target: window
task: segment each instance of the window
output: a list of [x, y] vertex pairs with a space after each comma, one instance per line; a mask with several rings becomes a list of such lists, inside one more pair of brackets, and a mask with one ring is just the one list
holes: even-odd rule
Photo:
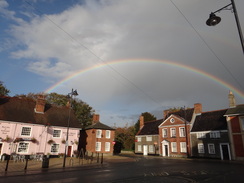
[[146, 136], [146, 141], [152, 141], [152, 136]]
[[51, 147], [51, 152], [53, 153], [57, 153], [59, 150], [59, 144], [52, 144]]
[[111, 131], [110, 130], [106, 130], [106, 138], [109, 139], [110, 139]]
[[96, 138], [101, 138], [102, 136], [102, 130], [96, 130]]
[[171, 137], [176, 137], [176, 129], [174, 128], [169, 129], [171, 130]]
[[199, 132], [201, 133], [197, 133], [197, 138], [206, 138], [206, 133], [204, 132]]
[[167, 136], [167, 128], [163, 128], [165, 129], [162, 129], [162, 135], [165, 139]]
[[30, 136], [31, 131], [31, 127], [22, 127], [21, 135], [24, 136]]
[[174, 123], [175, 121], [174, 117], [173, 119], [172, 117], [170, 120], [171, 123]]
[[214, 132], [210, 132], [210, 138], [220, 138], [220, 132], [216, 131]]
[[28, 151], [29, 143], [24, 142], [20, 142], [18, 148], [18, 153], [27, 153]]
[[149, 152], [152, 153], [154, 152], [154, 145], [149, 145]]
[[142, 151], [142, 146], [140, 145], [138, 145], [137, 148], [138, 151]]
[[173, 152], [177, 152], [177, 143], [175, 142], [171, 142], [171, 151]]
[[96, 145], [95, 150], [97, 151], [101, 151], [101, 142], [96, 142]]
[[110, 142], [105, 142], [105, 151], [108, 152], [110, 151]]
[[180, 137], [185, 137], [186, 133], [185, 135], [185, 128], [184, 127], [180, 127], [179, 129], [180, 135], [179, 133]]
[[137, 137], [137, 141], [140, 142], [141, 142], [141, 137]]
[[61, 130], [54, 130], [53, 133], [53, 137], [61, 137]]
[[180, 142], [180, 151], [185, 153], [186, 152], [187, 152], [186, 146], [186, 142]]
[[215, 154], [215, 148], [214, 144], [208, 144], [208, 150], [209, 154]]
[[201, 144], [198, 144], [198, 153], [204, 153], [204, 146], [201, 142]]

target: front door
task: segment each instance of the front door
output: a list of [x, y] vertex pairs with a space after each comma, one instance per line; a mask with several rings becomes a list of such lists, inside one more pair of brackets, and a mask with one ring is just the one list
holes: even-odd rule
[[231, 160], [230, 155], [230, 153], [229, 144], [220, 144], [221, 155], [221, 159], [224, 160]]
[[164, 140], [160, 143], [162, 143], [162, 156], [169, 156], [169, 142], [167, 140]]
[[143, 155], [148, 155], [148, 145], [143, 145]]
[[68, 150], [67, 155], [69, 158], [71, 155], [72, 146], [68, 146]]

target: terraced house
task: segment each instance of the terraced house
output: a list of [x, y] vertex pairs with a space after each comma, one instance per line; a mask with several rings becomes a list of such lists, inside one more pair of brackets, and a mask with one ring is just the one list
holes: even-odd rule
[[[7, 154], [29, 155], [34, 154], [46, 154], [55, 155], [64, 154], [66, 146], [67, 149], [67, 156], [72, 156], [77, 149], [80, 133], [80, 125], [75, 116], [72, 110], [70, 112], [70, 107], [64, 106], [63, 107], [53, 106], [46, 103], [44, 96], [39, 96], [36, 101], [27, 98], [13, 97], [0, 97], [0, 155]], [[67, 132], [68, 120], [69, 119], [69, 130]], [[67, 133], [69, 137], [67, 143], [66, 141]]]

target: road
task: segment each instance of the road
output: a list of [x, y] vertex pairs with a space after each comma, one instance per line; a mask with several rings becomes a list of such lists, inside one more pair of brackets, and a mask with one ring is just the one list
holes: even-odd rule
[[18, 182], [27, 183], [31, 182], [36, 183], [62, 183], [78, 182], [93, 183], [100, 182], [120, 183], [124, 182], [128, 183], [133, 182], [133, 183], [150, 182], [164, 182], [171, 183], [180, 182], [182, 183], [187, 182], [212, 183], [221, 182], [225, 183], [234, 182], [236, 183], [243, 182], [244, 164], [243, 162], [234, 162], [215, 160], [180, 159], [164, 159], [161, 157], [149, 157], [137, 156], [129, 161], [106, 161], [103, 165], [90, 167], [77, 167], [73, 169], [59, 169], [55, 171], [51, 171], [47, 170], [42, 172], [29, 174], [18, 176], [4, 176], [0, 177], [0, 182], [16, 183]]

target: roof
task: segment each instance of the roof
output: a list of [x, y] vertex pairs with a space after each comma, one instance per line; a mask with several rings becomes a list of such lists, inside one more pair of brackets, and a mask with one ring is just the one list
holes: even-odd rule
[[[17, 97], [0, 97], [0, 120], [15, 122], [37, 124], [55, 126], [67, 127], [68, 126], [69, 114], [69, 110], [71, 109], [65, 106], [55, 106], [48, 104], [45, 105], [45, 109], [44, 114], [38, 113], [37, 114], [34, 110], [36, 103], [33, 99]], [[70, 116], [69, 126], [75, 128], [81, 128], [81, 126], [78, 121], [73, 112], [74, 111], [71, 111]]]
[[224, 130], [227, 130], [227, 122], [225, 117], [224, 116], [225, 112], [226, 114], [227, 109], [222, 109], [224, 110], [219, 110], [215, 111], [205, 112], [200, 115], [196, 116], [196, 118], [193, 126], [191, 132], [204, 131]]
[[100, 122], [97, 122], [93, 124], [86, 127], [85, 130], [91, 129], [95, 129], [108, 130], [115, 130], [115, 129], [108, 126]]
[[233, 108], [229, 108], [225, 114], [225, 116], [233, 116], [240, 115], [244, 115], [244, 104], [240, 104], [242, 105], [237, 105], [237, 106]]
[[189, 122], [191, 121], [194, 111], [194, 108], [189, 108], [191, 109], [185, 109], [184, 111], [184, 109], [174, 112], [169, 112], [165, 118], [165, 120], [171, 115], [175, 115], [180, 117], [184, 119]]
[[139, 129], [139, 133], [138, 131], [137, 135], [158, 135], [159, 133], [158, 127], [163, 121], [163, 119], [159, 119], [161, 120], [157, 120], [146, 122], [144, 122], [144, 125], [140, 131]]

